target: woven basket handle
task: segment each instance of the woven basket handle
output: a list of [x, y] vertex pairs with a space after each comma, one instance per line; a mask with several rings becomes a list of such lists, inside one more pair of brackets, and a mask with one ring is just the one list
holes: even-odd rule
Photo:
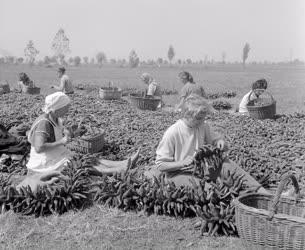
[[299, 198], [300, 192], [299, 186], [296, 178], [293, 174], [289, 174], [284, 177], [283, 178], [280, 182], [278, 187], [276, 191], [275, 197], [274, 197], [269, 216], [269, 220], [272, 220], [276, 212], [279, 201], [284, 188], [288, 183], [290, 178], [292, 180], [293, 186], [294, 186], [297, 199]]
[[[272, 101], [273, 103], [274, 101], [274, 99], [271, 93], [270, 94], [267, 90], [263, 89], [256, 89], [259, 90], [264, 90], [264, 93], [267, 93], [270, 97]], [[251, 95], [254, 93], [254, 90], [251, 90], [251, 92], [249, 96], [248, 97], [248, 103], [250, 100]]]

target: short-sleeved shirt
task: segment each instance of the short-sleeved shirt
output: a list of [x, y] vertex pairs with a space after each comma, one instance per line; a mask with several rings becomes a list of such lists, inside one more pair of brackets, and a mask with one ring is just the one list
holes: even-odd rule
[[181, 119], [167, 129], [160, 142], [156, 151], [156, 164], [160, 166], [160, 162], [169, 162], [173, 161], [176, 162], [184, 160], [188, 156], [193, 156], [196, 150], [203, 146], [208, 144], [215, 145], [218, 140], [222, 139], [222, 136], [217, 133], [210, 127], [208, 123], [204, 122], [202, 125], [197, 128], [192, 128], [188, 127], [186, 123]]
[[154, 81], [153, 81], [149, 84], [148, 88], [147, 95], [154, 96], [162, 96], [161, 89], [158, 83]]
[[[32, 134], [30, 138], [30, 142], [33, 146], [34, 140], [34, 136], [38, 135], [43, 137], [45, 142], [49, 143], [54, 142], [56, 141], [54, 129], [54, 127], [49, 119], [47, 114], [43, 114], [37, 118], [33, 124], [35, 127], [30, 130], [32, 130]], [[38, 121], [38, 125], [37, 123]]]
[[205, 92], [202, 86], [198, 85], [197, 83], [193, 83], [187, 82], [183, 87], [181, 90], [180, 95], [180, 97], [184, 99], [193, 94], [199, 95], [200, 96], [205, 97]]
[[[256, 97], [253, 92], [254, 91], [249, 91], [242, 99], [239, 105], [239, 112], [242, 113], [246, 113], [248, 112], [247, 105], [248, 104], [250, 100], [255, 100], [256, 98]], [[252, 95], [250, 94], [253, 93]]]
[[61, 78], [60, 81], [60, 86], [64, 87], [63, 88], [63, 92], [66, 94], [69, 94], [74, 92], [73, 88], [72, 83], [68, 76], [64, 74]]

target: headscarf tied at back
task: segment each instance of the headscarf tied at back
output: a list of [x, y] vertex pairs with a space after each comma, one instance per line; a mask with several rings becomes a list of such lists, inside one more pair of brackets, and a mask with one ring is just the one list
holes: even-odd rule
[[153, 81], [153, 77], [149, 74], [147, 73], [143, 73], [141, 76], [141, 78], [144, 82], [149, 83], [151, 83]]
[[57, 92], [46, 96], [45, 101], [45, 105], [43, 109], [43, 112], [47, 113], [47, 114], [53, 111], [53, 112], [70, 104], [71, 102], [70, 98], [65, 94], [62, 92]]
[[189, 72], [185, 71], [183, 71], [179, 73], [179, 77], [182, 79], [184, 79], [191, 83], [195, 82], [194, 81], [192, 76]]

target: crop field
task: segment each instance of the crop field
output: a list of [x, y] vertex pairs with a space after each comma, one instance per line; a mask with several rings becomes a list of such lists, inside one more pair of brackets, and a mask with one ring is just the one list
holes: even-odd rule
[[[305, 66], [300, 66], [296, 67], [290, 66], [264, 65], [251, 65], [244, 71], [241, 65], [207, 66], [186, 66], [182, 67], [178, 66], [168, 67], [170, 66], [159, 67], [141, 67], [133, 69], [128, 68], [120, 68], [117, 66], [105, 66], [101, 68], [95, 66], [67, 67], [67, 73], [71, 78], [75, 85], [80, 84], [89, 84], [97, 86], [108, 86], [109, 81], [122, 88], [137, 88], [144, 89], [145, 85], [141, 82], [140, 77], [143, 72], [147, 72], [151, 74], [163, 88], [171, 90], [180, 90], [182, 86], [178, 79], [178, 73], [183, 70], [187, 70], [193, 75], [194, 79], [197, 83], [202, 84], [207, 92], [211, 93], [231, 90], [237, 93], [236, 98], [230, 100], [234, 105], [238, 104], [243, 95], [248, 92], [251, 87], [251, 83], [260, 78], [265, 78], [269, 85], [268, 89], [277, 102], [277, 109], [278, 113], [289, 113], [299, 111], [304, 109], [305, 91], [304, 85], [305, 81]], [[7, 80], [13, 87], [18, 79], [18, 73], [22, 72], [26, 72], [42, 90], [42, 94], [51, 93], [49, 86], [58, 83], [56, 71], [56, 67], [51, 68], [23, 65], [0, 65], [0, 80]], [[177, 96], [166, 97], [166, 103], [170, 105], [174, 105], [178, 99]]]
[[[104, 101], [98, 98], [98, 86], [107, 86], [110, 80], [116, 86], [123, 88], [135, 88], [144, 89], [145, 85], [140, 80], [140, 75], [144, 72], [148, 72], [166, 89], [179, 91], [183, 85], [178, 81], [178, 73], [183, 70], [191, 72], [196, 82], [201, 83], [209, 94], [233, 90], [237, 94], [235, 98], [224, 98], [233, 105], [237, 105], [244, 94], [248, 92], [252, 82], [260, 78], [266, 78], [269, 84], [269, 89], [277, 103], [277, 119], [260, 121], [245, 117], [237, 116], [225, 111], [220, 111], [208, 117], [208, 122], [225, 136], [230, 148], [228, 154], [230, 159], [236, 162], [266, 188], [275, 188], [284, 173], [292, 172], [296, 174], [301, 187], [305, 186], [305, 173], [303, 169], [305, 165], [305, 114], [304, 110], [305, 90], [305, 68], [271, 65], [252, 65], [243, 71], [241, 66], [231, 65], [202, 67], [196, 66], [174, 67], [140, 67], [135, 69], [106, 66], [101, 68], [90, 66], [68, 67], [67, 72], [75, 86], [82, 84], [88, 87], [83, 90], [78, 90], [72, 97], [72, 107], [66, 119], [72, 122], [79, 122], [83, 117], [87, 117], [87, 127], [102, 128], [107, 132], [105, 137], [107, 144], [104, 151], [94, 156], [114, 160], [124, 160], [141, 148], [138, 164], [132, 173], [127, 173], [124, 177], [117, 176], [110, 178], [97, 177], [89, 180], [98, 183], [92, 199], [79, 184], [88, 181], [83, 167], [88, 163], [82, 154], [76, 154], [78, 172], [70, 174], [76, 181], [78, 189], [62, 190], [63, 195], [70, 195], [74, 200], [70, 204], [68, 199], [58, 205], [60, 198], [52, 195], [51, 200], [42, 194], [40, 199], [31, 196], [25, 190], [25, 195], [33, 200], [27, 208], [22, 205], [23, 196], [16, 193], [14, 187], [5, 191], [4, 181], [10, 173], [18, 177], [25, 174], [24, 162], [0, 165], [0, 211], [10, 210], [0, 214], [0, 249], [237, 249], [245, 249], [236, 234], [234, 223], [234, 210], [231, 206], [231, 202], [240, 192], [240, 185], [234, 183], [235, 194], [228, 192], [230, 198], [223, 201], [230, 212], [229, 228], [217, 221], [208, 232], [201, 232], [198, 222], [202, 222], [204, 217], [200, 216], [200, 198], [187, 198], [185, 202], [181, 202], [182, 197], [191, 195], [188, 190], [174, 190], [170, 195], [169, 202], [161, 185], [149, 184], [146, 180], [142, 182], [137, 179], [135, 172], [153, 164], [157, 145], [165, 130], [179, 118], [179, 114], [171, 112], [167, 107], [158, 111], [140, 111], [129, 105], [126, 97], [121, 101]], [[0, 96], [0, 122], [9, 128], [13, 124], [31, 125], [32, 121], [40, 114], [44, 99], [44, 95], [52, 92], [50, 86], [59, 83], [56, 74], [57, 67], [50, 68], [35, 66], [31, 67], [23, 65], [0, 65], [0, 81], [7, 80], [12, 88], [16, 85], [18, 72], [26, 72], [36, 85], [42, 88], [42, 95], [30, 96], [18, 93], [11, 93]], [[173, 106], [178, 100], [178, 95], [168, 95], [163, 98], [167, 106]], [[208, 200], [218, 209], [220, 197]], [[75, 200], [91, 203], [84, 207], [80, 206]], [[117, 193], [124, 197], [124, 202], [118, 202]], [[210, 231], [214, 231], [218, 237], [211, 236]], [[159, 195], [148, 191], [156, 189]], [[44, 202], [50, 206], [41, 206]]]

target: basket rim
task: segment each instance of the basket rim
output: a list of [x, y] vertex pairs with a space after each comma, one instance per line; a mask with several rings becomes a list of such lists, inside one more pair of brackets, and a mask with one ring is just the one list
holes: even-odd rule
[[155, 101], [159, 101], [163, 98], [157, 96], [153, 96], [153, 98], [148, 98], [141, 96], [140, 96], [136, 94], [129, 94], [129, 98], [131, 99], [150, 100]]
[[246, 107], [249, 108], [250, 107], [251, 108], [255, 108], [253, 109], [258, 108], [262, 108], [269, 107], [276, 104], [276, 102], [274, 99], [273, 102], [269, 104], [260, 106], [255, 106], [247, 104]]
[[100, 90], [103, 91], [107, 91], [118, 92], [123, 90], [119, 87], [100, 87]]
[[[270, 194], [271, 195], [266, 194], [252, 193], [248, 193], [250, 194], [245, 194], [238, 197], [234, 200], [234, 206], [250, 212], [254, 213], [258, 215], [262, 215], [268, 217], [269, 217], [270, 211], [269, 211], [265, 209], [260, 209], [245, 205], [241, 200], [246, 199], [250, 197], [254, 198], [254, 197], [258, 198], [263, 197], [268, 199], [273, 200], [274, 195]], [[305, 224], [305, 218], [304, 218], [297, 216], [290, 215], [279, 213], [275, 213], [272, 220], [271, 221], [275, 219], [284, 220], [288, 220], [294, 222]], [[291, 201], [295, 202], [295, 199], [290, 197], [285, 197], [281, 196], [280, 201], [282, 200]], [[305, 202], [305, 199], [301, 199], [297, 201], [300, 202], [300, 201]], [[305, 211], [305, 206], [304, 209]]]

